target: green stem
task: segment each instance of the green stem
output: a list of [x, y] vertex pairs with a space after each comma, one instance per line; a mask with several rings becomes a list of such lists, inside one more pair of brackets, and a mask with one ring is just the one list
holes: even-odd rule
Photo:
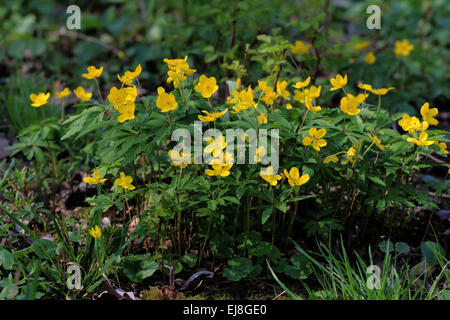
[[95, 80], [99, 96], [103, 106], [104, 106], [105, 110], [106, 112], [106, 105], [105, 107], [104, 105], [104, 101], [102, 96], [101, 93], [99, 85], [97, 78], [95, 78]]

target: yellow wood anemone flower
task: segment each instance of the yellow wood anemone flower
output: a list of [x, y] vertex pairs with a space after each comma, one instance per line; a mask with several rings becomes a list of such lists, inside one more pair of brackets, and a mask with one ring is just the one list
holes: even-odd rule
[[55, 91], [55, 95], [60, 99], [67, 97], [72, 92], [67, 88], [65, 88], [61, 91]]
[[182, 152], [179, 152], [175, 150], [169, 150], [168, 154], [171, 159], [172, 160], [171, 165], [177, 167], [184, 168], [189, 164], [193, 161], [192, 160], [191, 153], [187, 152], [186, 153]]
[[98, 69], [94, 66], [90, 66], [87, 68], [88, 72], [89, 73], [86, 73], [82, 74], [83, 77], [87, 79], [92, 79], [99, 78], [101, 75], [103, 71], [103, 67], [98, 68]]
[[134, 79], [138, 77], [142, 71], [142, 68], [140, 64], [136, 67], [136, 68], [134, 72], [132, 71], [126, 71], [122, 77], [118, 74], [117, 75], [118, 78], [120, 82], [121, 82], [125, 85], [130, 86], [132, 85]]
[[449, 152], [447, 148], [447, 144], [444, 142], [434, 141], [435, 144], [438, 145], [441, 150], [441, 152], [442, 152], [447, 155]]
[[92, 95], [92, 93], [88, 92], [86, 92], [84, 88], [80, 86], [73, 91], [77, 98], [83, 101], [87, 101], [91, 99]]
[[427, 141], [428, 135], [429, 134], [424, 131], [422, 131], [419, 136], [419, 139], [413, 138], [411, 137], [407, 138], [407, 141], [415, 144], [418, 146], [426, 146], [430, 145], [434, 143], [434, 141], [428, 140]]
[[396, 41], [395, 44], [394, 52], [397, 57], [400, 58], [405, 57], [403, 56], [408, 56], [413, 49], [414, 49], [414, 45], [410, 44], [408, 40], [409, 39], [404, 39], [400, 41]]
[[258, 116], [257, 117], [257, 121], [260, 123], [258, 124], [264, 125], [262, 124], [267, 124], [268, 120], [267, 119], [267, 114], [264, 112], [263, 112]]
[[288, 84], [285, 80], [281, 82], [277, 82], [276, 90], [277, 94], [286, 100], [290, 100], [290, 93], [286, 88]]
[[291, 187], [298, 186], [300, 186], [308, 182], [310, 178], [309, 174], [304, 174], [300, 177], [299, 169], [295, 167], [292, 167], [289, 172], [285, 169], [283, 170], [285, 176], [286, 176]]
[[198, 119], [203, 122], [210, 122], [214, 121], [218, 119], [228, 112], [228, 109], [226, 109], [222, 111], [213, 112], [209, 112], [205, 110], [202, 110], [202, 112], [206, 115], [198, 115]]
[[255, 104], [253, 95], [253, 91], [250, 85], [247, 90], [235, 91], [232, 92], [232, 98], [228, 97], [226, 101], [227, 104], [236, 104], [232, 107], [234, 111], [233, 113], [237, 113], [252, 107], [256, 108], [257, 105]]
[[420, 112], [423, 118], [423, 120], [427, 122], [428, 124], [436, 126], [438, 124], [438, 120], [437, 120], [433, 117], [436, 116], [438, 113], [438, 109], [436, 108], [429, 108], [429, 103], [427, 102], [422, 105]]
[[337, 74], [335, 78], [330, 78], [330, 81], [333, 86], [330, 90], [330, 91], [334, 91], [343, 88], [347, 83], [347, 74], [343, 77], [339, 74]]
[[86, 177], [82, 180], [86, 183], [91, 184], [97, 185], [95, 184], [101, 183], [105, 181], [107, 181], [108, 180], [104, 178], [100, 178], [99, 171], [100, 170], [94, 170], [92, 176], [93, 177]]
[[215, 158], [217, 156], [226, 148], [227, 144], [223, 135], [221, 135], [216, 139], [209, 137], [209, 144], [204, 148], [204, 152], [207, 153], [212, 153]]
[[209, 78], [204, 75], [201, 75], [198, 83], [194, 88], [195, 91], [201, 94], [203, 98], [210, 98], [219, 88], [216, 83], [216, 81], [215, 77], [211, 77]]
[[50, 98], [50, 93], [38, 93], [37, 95], [32, 93], [29, 97], [32, 102], [31, 106], [34, 107], [39, 107], [48, 103], [48, 99]]
[[174, 95], [171, 93], [166, 93], [164, 88], [162, 87], [158, 87], [157, 92], [158, 92], [158, 96], [156, 100], [156, 105], [161, 111], [162, 112], [166, 112], [174, 110], [177, 108], [178, 104], [176, 100]]
[[130, 120], [135, 118], [134, 111], [135, 113], [135, 103], [131, 101], [129, 101], [125, 104], [123, 104], [119, 106], [118, 110], [120, 114], [120, 115], [117, 119], [119, 123], [123, 123], [125, 121]]
[[222, 152], [219, 156], [215, 158], [210, 161], [210, 164], [214, 170], [208, 169], [205, 170], [205, 174], [206, 174], [210, 176], [220, 176], [225, 177], [230, 175], [230, 169], [232, 168], [233, 164], [233, 155], [227, 152]]
[[261, 97], [261, 101], [268, 105], [273, 105], [274, 102], [278, 95], [274, 90], [273, 88], [267, 85], [266, 81], [258, 80], [258, 85], [264, 95]]
[[408, 132], [411, 134], [415, 133], [417, 131], [423, 131], [427, 129], [429, 125], [427, 121], [420, 122], [420, 120], [416, 117], [415, 116], [411, 117], [407, 114], [403, 114], [401, 119], [397, 122], [402, 128], [403, 130]]
[[266, 154], [266, 150], [264, 146], [259, 146], [256, 150], [256, 154], [254, 156], [253, 161], [257, 163], [261, 162], [261, 157], [265, 156]]
[[374, 142], [376, 146], [380, 148], [382, 150], [384, 150], [387, 146], [388, 145], [383, 145], [381, 144], [381, 140], [376, 136], [372, 136], [371, 134], [367, 134], [370, 139]]
[[292, 54], [299, 54], [301, 55], [306, 54], [311, 46], [311, 44], [307, 44], [302, 41], [299, 40], [295, 42], [295, 44], [290, 46], [290, 50]]
[[292, 86], [296, 89], [302, 89], [309, 85], [311, 79], [308, 75], [308, 77], [305, 81], [301, 82], [297, 82]]
[[337, 156], [335, 155], [329, 155], [331, 156], [327, 156], [323, 161], [324, 164], [331, 163], [329, 162], [336, 163], [339, 161], [339, 160]]
[[364, 41], [356, 43], [353, 47], [354, 50], [363, 50], [370, 45], [370, 42], [368, 41]]
[[280, 180], [283, 178], [279, 175], [277, 174], [274, 174], [274, 171], [272, 166], [270, 166], [265, 169], [266, 170], [261, 170], [260, 173], [261, 178], [262, 178], [270, 184], [270, 185], [275, 186], [278, 184], [278, 180]]
[[351, 95], [350, 93], [341, 99], [340, 103], [340, 107], [343, 112], [350, 115], [357, 115], [361, 111], [358, 107], [368, 96], [368, 94], [359, 94], [356, 96]]
[[89, 229], [89, 234], [95, 239], [99, 239], [101, 236], [101, 231], [100, 229], [97, 225], [93, 227], [94, 228]]
[[122, 105], [126, 105], [130, 102], [135, 102], [137, 95], [137, 90], [136, 86], [131, 86], [133, 87], [126, 87], [119, 89], [118, 90], [115, 86], [111, 88], [108, 97], [107, 95], [108, 100], [112, 103], [115, 110], [119, 110], [119, 109]]
[[302, 143], [306, 146], [312, 145], [312, 146], [315, 150], [320, 151], [320, 148], [326, 146], [327, 144], [326, 140], [321, 138], [326, 135], [326, 129], [322, 128], [318, 130], [315, 128], [310, 128], [309, 131], [309, 135], [304, 138], [303, 137]]
[[371, 51], [364, 57], [364, 61], [368, 64], [374, 64], [376, 60], [376, 58], [373, 52]]
[[135, 188], [131, 183], [133, 180], [134, 179], [130, 176], [126, 176], [124, 172], [121, 172], [120, 174], [120, 178], [116, 179], [114, 182], [114, 184], [120, 186], [125, 189], [132, 190], [136, 189]]
[[347, 160], [353, 163], [356, 157], [356, 152], [357, 152], [355, 148], [352, 146], [353, 147], [349, 148], [346, 154], [346, 156]]

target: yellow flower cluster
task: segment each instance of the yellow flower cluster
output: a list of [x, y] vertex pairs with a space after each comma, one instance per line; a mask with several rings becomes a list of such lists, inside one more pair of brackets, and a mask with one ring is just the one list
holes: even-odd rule
[[183, 59], [169, 59], [165, 58], [163, 61], [167, 64], [169, 69], [167, 82], [169, 83], [173, 82], [174, 88], [178, 88], [180, 83], [187, 79], [186, 75], [192, 75], [197, 71], [194, 69], [190, 69], [189, 65], [187, 61], [187, 56]]
[[[294, 91], [294, 100], [304, 104], [308, 111], [315, 113], [321, 110], [321, 106], [315, 105], [315, 100], [320, 96], [321, 90], [321, 86], [315, 87], [317, 86], [312, 85], [308, 88], [306, 88], [310, 82], [310, 76], [305, 81], [301, 82], [297, 82], [294, 86], [295, 90]], [[301, 91], [298, 89], [304, 89]]]
[[438, 120], [434, 118], [438, 113], [438, 108], [429, 108], [429, 103], [427, 102], [422, 105], [420, 112], [422, 116], [422, 123], [418, 118], [414, 116], [412, 117], [407, 114], [403, 114], [401, 119], [398, 122], [399, 126], [405, 131], [412, 135], [419, 131], [419, 136], [408, 137], [406, 141], [413, 143], [418, 146], [428, 146], [433, 144], [437, 144], [441, 149], [444, 154], [448, 153], [446, 144], [438, 141], [428, 140], [428, 134], [426, 131], [431, 124], [435, 126], [438, 124]]

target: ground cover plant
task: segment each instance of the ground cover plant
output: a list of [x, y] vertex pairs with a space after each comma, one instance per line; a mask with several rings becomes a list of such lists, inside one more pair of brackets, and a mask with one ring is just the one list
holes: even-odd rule
[[448, 118], [448, 11], [444, 1], [402, 1], [378, 3], [383, 13], [382, 29], [367, 29], [367, 2], [320, 1], [300, 3], [264, 0], [255, 2], [148, 2], [132, 1], [114, 4], [107, 1], [81, 6], [82, 30], [66, 30], [65, 6], [54, 6], [54, 1], [13, 3], [1, 6], [2, 27], [9, 31], [1, 36], [2, 128], [6, 143], [0, 164], [0, 299], [101, 299], [109, 295], [116, 299], [273, 299], [449, 299], [449, 271]]

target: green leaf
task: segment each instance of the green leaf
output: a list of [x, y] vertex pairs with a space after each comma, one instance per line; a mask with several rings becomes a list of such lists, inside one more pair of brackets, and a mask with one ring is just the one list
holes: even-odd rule
[[403, 242], [397, 242], [395, 245], [395, 249], [398, 253], [405, 254], [409, 253], [410, 249], [409, 245], [407, 243]]
[[394, 251], [394, 247], [391, 241], [383, 241], [378, 244], [380, 251], [381, 251], [385, 253], [389, 252], [393, 252]]
[[270, 208], [267, 208], [263, 211], [262, 216], [262, 224], [265, 224], [268, 219], [269, 219], [272, 214], [273, 210], [273, 207], [268, 207]]
[[441, 257], [441, 259], [444, 255], [444, 251], [442, 247], [438, 244], [432, 241], [426, 241], [421, 243], [421, 251], [426, 263], [430, 266], [433, 266], [437, 264], [437, 257]]
[[10, 252], [5, 249], [1, 248], [3, 249], [0, 249], [0, 266], [1, 266], [6, 270], [11, 270], [14, 263], [14, 256]]
[[159, 270], [159, 266], [157, 262], [153, 260], [151, 255], [147, 254], [147, 255], [141, 254], [143, 255], [130, 255], [124, 258], [123, 267], [123, 272], [131, 281], [136, 282], [140, 282], [145, 279], [153, 275], [155, 271]]

